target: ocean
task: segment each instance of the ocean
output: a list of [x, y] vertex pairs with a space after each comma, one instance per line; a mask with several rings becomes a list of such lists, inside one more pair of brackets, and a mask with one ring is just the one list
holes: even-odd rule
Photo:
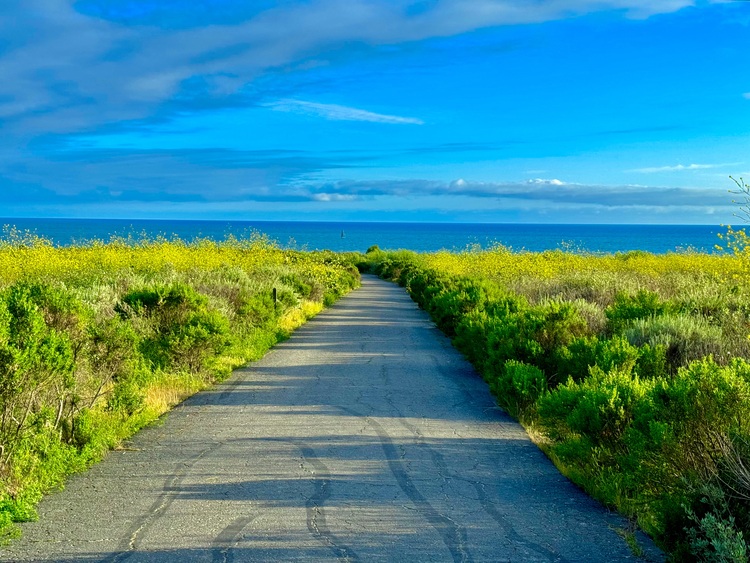
[[363, 251], [374, 244], [384, 249], [408, 249], [421, 252], [432, 252], [440, 250], [459, 251], [471, 248], [503, 245], [515, 251], [540, 251], [558, 249], [586, 252], [610, 253], [640, 250], [659, 254], [690, 249], [703, 252], [713, 252], [715, 245], [722, 243], [717, 235], [726, 229], [715, 225], [605, 225], [533, 224], [333, 222], [204, 221], [196, 220], [46, 219], [13, 218], [0, 218], [0, 225], [9, 225], [51, 240], [55, 245], [64, 246], [83, 243], [96, 239], [106, 241], [115, 236], [178, 237], [187, 242], [201, 237], [219, 241], [230, 235], [243, 238], [262, 232], [282, 247], [306, 250]]

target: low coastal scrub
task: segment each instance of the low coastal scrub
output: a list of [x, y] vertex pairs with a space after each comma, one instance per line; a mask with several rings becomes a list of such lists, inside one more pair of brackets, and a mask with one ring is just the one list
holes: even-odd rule
[[221, 243], [200, 240], [188, 244], [179, 240], [120, 240], [59, 248], [42, 239], [10, 230], [0, 242], [0, 539], [7, 539], [19, 533], [13, 523], [35, 518], [35, 505], [44, 493], [60, 487], [68, 474], [85, 469], [138, 430], [188, 396], [229, 375], [232, 369], [258, 357], [292, 330], [358, 284], [359, 276], [347, 255], [283, 250], [260, 236], [245, 240], [229, 239]]
[[[506, 248], [458, 253], [418, 254], [406, 251], [385, 252], [372, 248], [362, 266], [402, 285], [483, 375], [501, 406], [531, 429], [541, 447], [568, 477], [606, 505], [616, 508], [651, 534], [678, 561], [747, 562], [750, 531], [750, 322], [750, 288], [747, 283], [747, 252], [733, 245], [734, 254], [677, 253], [658, 256], [640, 252], [610, 255], [587, 255], [558, 251], [538, 253], [512, 252]], [[742, 235], [729, 231], [735, 243]]]

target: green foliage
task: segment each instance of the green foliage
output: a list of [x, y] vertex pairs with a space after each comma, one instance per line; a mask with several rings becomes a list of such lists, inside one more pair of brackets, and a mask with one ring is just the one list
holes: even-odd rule
[[[466, 278], [460, 278], [451, 283], [442, 284], [437, 292], [426, 292], [431, 299], [425, 300], [425, 306], [432, 315], [437, 325], [449, 336], [455, 336], [457, 324], [463, 316], [476, 309], [485, 307], [488, 299], [486, 288], [478, 281]], [[408, 278], [411, 287], [415, 283], [423, 283], [423, 278]]]
[[552, 437], [558, 439], [583, 439], [593, 447], [618, 448], [624, 434], [644, 407], [653, 384], [646, 380], [642, 381], [622, 368], [605, 372], [596, 366], [591, 369], [591, 375], [579, 382], [571, 380], [541, 399], [539, 406], [540, 422], [549, 432]]
[[220, 312], [208, 309], [208, 299], [186, 284], [174, 283], [167, 286], [156, 285], [132, 290], [125, 294], [115, 309], [125, 318], [138, 317], [142, 335], [139, 344], [139, 349], [144, 358], [159, 369], [184, 367], [193, 372], [201, 371], [207, 359], [223, 351], [230, 343], [229, 337], [230, 329], [229, 321]]
[[[589, 326], [580, 316], [576, 308], [566, 303], [551, 301], [541, 305], [526, 308], [502, 317], [502, 322], [493, 323], [487, 337], [487, 347], [486, 354], [489, 362], [496, 366], [503, 366], [507, 360], [515, 360], [536, 365], [546, 373], [549, 387], [554, 387], [559, 381], [555, 357], [560, 354], [562, 349], [568, 346], [577, 339], [587, 334]], [[503, 312], [504, 307], [497, 310]]]
[[499, 404], [516, 417], [523, 418], [528, 415], [528, 410], [534, 406], [539, 399], [547, 390], [547, 380], [544, 373], [537, 367], [514, 360], [507, 360], [496, 378], [490, 381], [490, 388], [496, 396]]
[[666, 306], [655, 292], [644, 290], [640, 290], [634, 295], [630, 295], [623, 293], [618, 293], [615, 297], [614, 303], [604, 311], [610, 325], [610, 329], [612, 333], [618, 333], [629, 325], [633, 321], [639, 319], [644, 319], [662, 314], [666, 311]]
[[70, 399], [74, 383], [73, 373], [75, 357], [74, 347], [68, 334], [49, 326], [74, 308], [70, 306], [73, 301], [61, 298], [55, 290], [38, 285], [19, 282], [6, 289], [0, 296], [0, 392], [0, 474], [6, 468], [17, 446], [33, 428], [36, 416], [49, 404], [59, 404], [61, 411]]
[[720, 563], [747, 563], [748, 559], [747, 546], [742, 533], [736, 529], [733, 516], [722, 519], [712, 513], [708, 513], [700, 520], [696, 519], [698, 526], [687, 531], [692, 551], [701, 562]]
[[666, 352], [666, 348], [662, 345], [657, 345], [644, 344], [639, 349], [639, 357], [637, 361], [636, 371], [641, 377], [648, 378], [656, 378], [668, 373], [668, 366]]
[[570, 378], [576, 381], [580, 381], [588, 377], [590, 368], [597, 367], [606, 372], [616, 369], [628, 374], [632, 372], [641, 357], [642, 351], [628, 343], [626, 339], [620, 336], [616, 336], [611, 339], [600, 340], [597, 336], [578, 337], [568, 345], [558, 348], [554, 360], [557, 366], [560, 380], [564, 381]]
[[724, 493], [719, 487], [708, 485], [701, 488], [700, 506], [697, 510], [689, 506], [686, 510], [688, 518], [693, 525], [686, 530], [691, 553], [695, 555], [697, 561], [709, 563], [748, 563], [748, 548], [742, 532], [737, 529], [734, 517], [730, 514], [728, 505]]
[[[35, 505], [45, 493], [61, 487], [67, 475], [85, 469], [112, 448], [186, 396], [227, 375], [232, 368], [260, 356], [305, 319], [358, 284], [359, 277], [354, 264], [360, 255], [282, 251], [261, 238], [244, 241], [232, 239], [220, 244], [202, 240], [190, 245], [179, 242], [126, 240], [83, 247], [55, 248], [43, 241], [13, 233], [7, 240], [0, 240], [0, 543], [19, 534], [13, 523], [36, 518]], [[272, 288], [277, 288], [277, 303], [272, 298]]]
[[[310, 297], [312, 292], [314, 283], [309, 280], [303, 280], [298, 275], [290, 274], [286, 274], [280, 278], [280, 281], [293, 289], [293, 290], [299, 297], [306, 298]], [[285, 295], [289, 295], [287, 303], [292, 306], [297, 304], [293, 293], [288, 292], [284, 292]]]
[[710, 356], [717, 360], [725, 361], [729, 358], [724, 355], [723, 337], [721, 329], [710, 324], [703, 318], [684, 314], [654, 317], [635, 320], [624, 333], [627, 339], [635, 346], [643, 346], [660, 347], [664, 349], [668, 366], [670, 372], [675, 372], [677, 368], [687, 366], [690, 362]]
[[[587, 258], [576, 257], [580, 271], [569, 271], [551, 280], [529, 274], [488, 276], [456, 274], [434, 265], [467, 262], [478, 272], [484, 267], [474, 253], [425, 255], [375, 252], [368, 258], [371, 269], [403, 286], [485, 378], [501, 407], [542, 433], [546, 451], [567, 475], [608, 506], [616, 507], [647, 530], [680, 561], [746, 561], [746, 538], [750, 528], [750, 448], [735, 444], [750, 444], [750, 364], [738, 357], [750, 352], [747, 324], [750, 296], [738, 285], [725, 294], [714, 291], [715, 279], [692, 268], [699, 260], [689, 255], [690, 278], [683, 281], [648, 253], [629, 253], [608, 259], [617, 270], [638, 262], [663, 273], [644, 284], [612, 277], [594, 277], [584, 270]], [[513, 258], [516, 268], [543, 268], [556, 261], [574, 262], [563, 253], [520, 254]], [[698, 491], [711, 485], [725, 497], [723, 502], [701, 503]], [[507, 249], [485, 253], [479, 258], [510, 262]]]

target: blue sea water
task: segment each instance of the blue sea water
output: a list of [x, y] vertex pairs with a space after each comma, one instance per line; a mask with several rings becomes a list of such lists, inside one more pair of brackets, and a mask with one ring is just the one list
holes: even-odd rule
[[484, 248], [500, 244], [516, 250], [541, 251], [561, 248], [567, 250], [610, 253], [637, 250], [661, 253], [690, 249], [713, 253], [715, 245], [721, 242], [717, 235], [725, 230], [721, 226], [701, 225], [582, 225], [522, 224], [413, 223], [351, 222], [275, 222], [251, 221], [50, 219], [0, 218], [0, 225], [9, 225], [51, 240], [57, 245], [64, 246], [96, 239], [106, 241], [115, 236], [176, 236], [187, 242], [199, 238], [222, 240], [229, 235], [244, 238], [262, 232], [283, 247], [312, 250], [325, 249], [336, 251], [364, 251], [373, 244], [385, 249], [403, 248], [421, 252], [430, 252], [443, 249], [457, 251], [478, 245]]

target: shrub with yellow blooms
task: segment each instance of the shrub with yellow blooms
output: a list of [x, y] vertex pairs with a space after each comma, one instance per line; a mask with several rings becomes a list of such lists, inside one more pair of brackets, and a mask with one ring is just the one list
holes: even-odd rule
[[0, 242], [0, 540], [19, 533], [12, 523], [35, 518], [34, 506], [44, 493], [61, 485], [66, 475], [94, 463], [108, 450], [188, 396], [229, 375], [233, 368], [255, 359], [299, 325], [357, 285], [360, 279], [351, 257], [325, 252], [301, 252], [281, 249], [263, 236], [217, 242], [202, 239], [189, 243], [176, 239], [120, 239], [66, 247], [8, 228]]
[[421, 254], [406, 251], [384, 252], [376, 248], [367, 254], [369, 269], [404, 286], [486, 379], [499, 404], [526, 425], [561, 471], [599, 500], [637, 522], [678, 560], [747, 562], [747, 539], [750, 534], [750, 355], [750, 239], [743, 231], [727, 230], [728, 252], [710, 254], [687, 251], [658, 255], [642, 252], [591, 254], [558, 251], [514, 252], [501, 246], [486, 250]]

